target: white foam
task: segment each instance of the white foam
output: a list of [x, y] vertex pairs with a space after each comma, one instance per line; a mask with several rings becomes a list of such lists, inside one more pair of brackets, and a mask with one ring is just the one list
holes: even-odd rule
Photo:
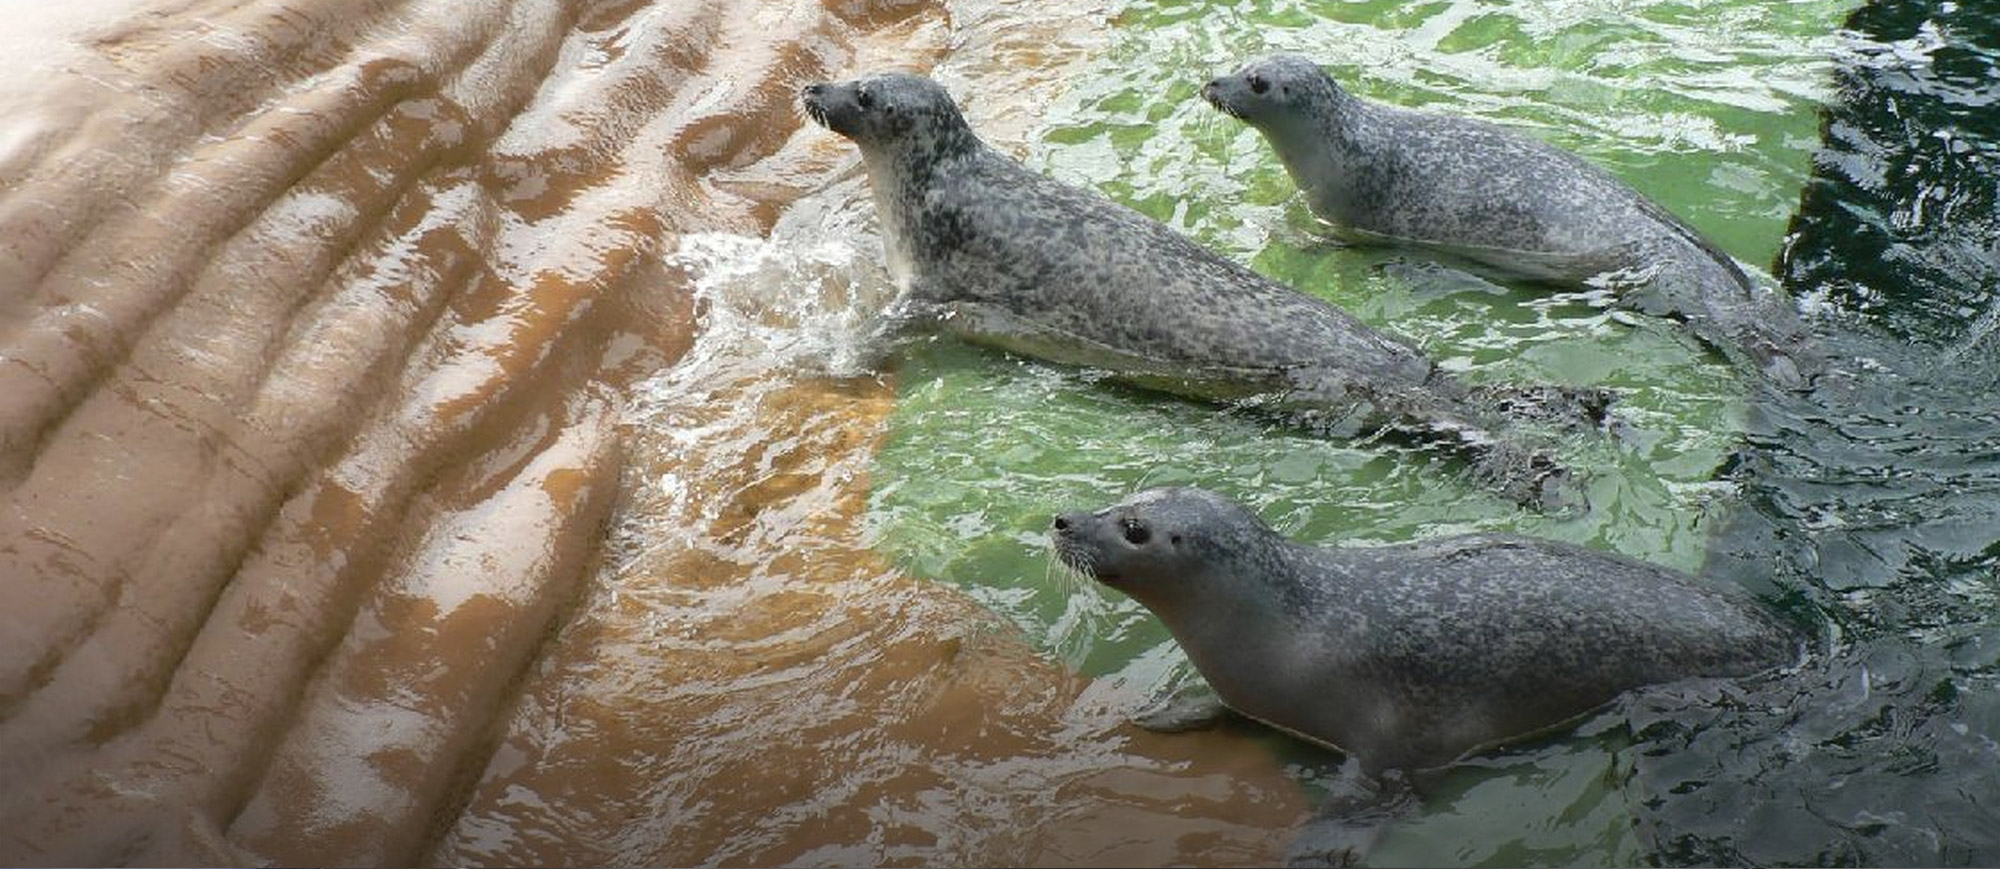
[[713, 233], [684, 236], [679, 249], [668, 261], [690, 272], [703, 323], [694, 346], [664, 379], [671, 383], [746, 365], [792, 369], [802, 374], [853, 377], [871, 372], [878, 349], [874, 336], [879, 314], [895, 296], [874, 239], [828, 233], [806, 242]]

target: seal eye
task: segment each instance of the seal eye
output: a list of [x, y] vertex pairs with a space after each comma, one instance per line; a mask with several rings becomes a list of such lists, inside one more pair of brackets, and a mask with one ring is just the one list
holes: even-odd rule
[[863, 90], [857, 92], [856, 101], [857, 106], [865, 111], [874, 108], [875, 104], [875, 100], [873, 96], [869, 91]]
[[1267, 92], [1269, 88], [1269, 83], [1265, 78], [1258, 74], [1253, 74], [1248, 77], [1248, 84], [1253, 93], [1258, 94], [1262, 94]]
[[1127, 518], [1122, 524], [1123, 537], [1130, 545], [1141, 546], [1147, 543], [1150, 538], [1150, 531], [1136, 519]]

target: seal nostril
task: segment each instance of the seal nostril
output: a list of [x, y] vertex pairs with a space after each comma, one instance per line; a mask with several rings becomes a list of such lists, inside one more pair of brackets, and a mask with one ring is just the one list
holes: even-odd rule
[[1059, 515], [1054, 518], [1052, 523], [1053, 527], [1056, 531], [1066, 531], [1070, 526], [1069, 521], [1064, 517]]

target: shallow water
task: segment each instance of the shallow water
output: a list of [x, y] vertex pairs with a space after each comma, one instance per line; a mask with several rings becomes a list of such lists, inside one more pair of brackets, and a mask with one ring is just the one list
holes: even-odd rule
[[[568, 864], [1270, 864], [1299, 832], [1337, 758], [1249, 726], [1163, 737], [1121, 723], [1149, 694], [1189, 677], [1185, 661], [1143, 610], [1050, 571], [1042, 534], [1050, 513], [1172, 481], [1222, 488], [1300, 538], [1372, 543], [1489, 528], [1528, 531], [1719, 574], [1826, 628], [1826, 647], [1797, 675], [1630, 699], [1566, 733], [1478, 759], [1430, 782], [1424, 806], [1373, 854], [1378, 864], [1994, 863], [2000, 451], [1995, 394], [1995, 18], [1970, 4], [1897, 2], [1847, 3], [1118, 3], [1051, 9], [1024, 1], [722, 4], [160, 3], [131, 9], [67, 5], [4, 37], [30, 64], [0, 90], [0, 662], [0, 862]], [[1330, 442], [942, 340], [877, 359], [858, 338], [889, 293], [852, 147], [800, 121], [796, 86], [892, 65], [934, 72], [990, 141], [1064, 180], [1092, 186], [1421, 344], [1472, 380], [1611, 384], [1621, 392], [1617, 435], [1556, 434], [1563, 456], [1591, 473], [1592, 511], [1574, 519], [1523, 514], [1466, 484], [1454, 466], [1393, 444]], [[1777, 400], [1754, 393], [1673, 330], [1381, 252], [1327, 246], [1257, 136], [1193, 98], [1201, 79], [1251, 53], [1306, 50], [1361, 94], [1516, 124], [1602, 162], [1789, 288], [1858, 377], [1853, 395]]]
[[[1127, 709], [1188, 678], [1190, 669], [1156, 620], [1120, 595], [1050, 581], [1043, 530], [1054, 509], [1104, 504], [1144, 485], [1194, 483], [1238, 496], [1287, 533], [1304, 539], [1371, 544], [1477, 530], [1507, 530], [1553, 536], [1692, 570], [1705, 562], [1710, 532], [1743, 507], [1735, 487], [1717, 475], [1742, 439], [1745, 392], [1725, 365], [1660, 323], [1640, 322], [1529, 287], [1505, 287], [1384, 250], [1336, 249], [1317, 237], [1288, 177], [1256, 134], [1194, 97], [1204, 76], [1262, 51], [1302, 51], [1328, 60], [1331, 72], [1362, 96], [1470, 114], [1529, 129], [1597, 159], [1706, 231], [1753, 267], [1771, 262], [1812, 162], [1842, 4], [1723, 4], [1696, 18], [1672, 3], [1629, 6], [1616, 15], [1582, 17], [1548, 5], [1257, 4], [1243, 9], [1131, 3], [1118, 13], [1110, 50], [1064, 96], [1030, 162], [1066, 180], [1091, 185], [1260, 268], [1415, 340], [1470, 381], [1613, 385], [1620, 394], [1616, 435], [1556, 434], [1562, 456], [1589, 474], [1590, 513], [1577, 518], [1527, 514], [1469, 484], [1458, 467], [1393, 443], [1332, 443], [1238, 415], [1093, 383], [1090, 378], [941, 341], [915, 350], [899, 368], [900, 394], [878, 462], [871, 513], [881, 545], [913, 573], [950, 580], [1012, 619], [1054, 655], [1117, 686]], [[1538, 862], [1633, 863], [1650, 850], [1617, 783], [1630, 774], [1632, 752], [1617, 732], [1545, 745], [1446, 776], [1419, 818], [1385, 840], [1374, 859], [1387, 865]], [[1332, 775], [1330, 760], [1280, 746], [1309, 780]], [[1732, 578], [1768, 595], [1790, 590], [1769, 572]], [[1584, 731], [1616, 730], [1616, 710]]]

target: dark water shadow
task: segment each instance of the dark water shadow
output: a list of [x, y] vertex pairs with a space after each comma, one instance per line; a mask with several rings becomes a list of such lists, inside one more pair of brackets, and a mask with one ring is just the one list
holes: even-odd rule
[[1659, 863], [1724, 865], [2000, 865], [2000, 574], [2000, 217], [2000, 4], [1944, 0], [1882, 0], [1852, 14], [1815, 170], [1774, 270], [1795, 296], [1824, 308], [1819, 324], [1829, 352], [1854, 374], [1852, 388], [1802, 396], [1766, 396], [1751, 409], [1747, 444], [1732, 472], [1743, 485], [1745, 508], [1714, 534], [1710, 569], [1722, 579], [1767, 592], [1829, 631], [1820, 653], [1798, 674], [1751, 687], [1731, 705], [1634, 703], [1630, 723], [1639, 738], [1629, 800]]

